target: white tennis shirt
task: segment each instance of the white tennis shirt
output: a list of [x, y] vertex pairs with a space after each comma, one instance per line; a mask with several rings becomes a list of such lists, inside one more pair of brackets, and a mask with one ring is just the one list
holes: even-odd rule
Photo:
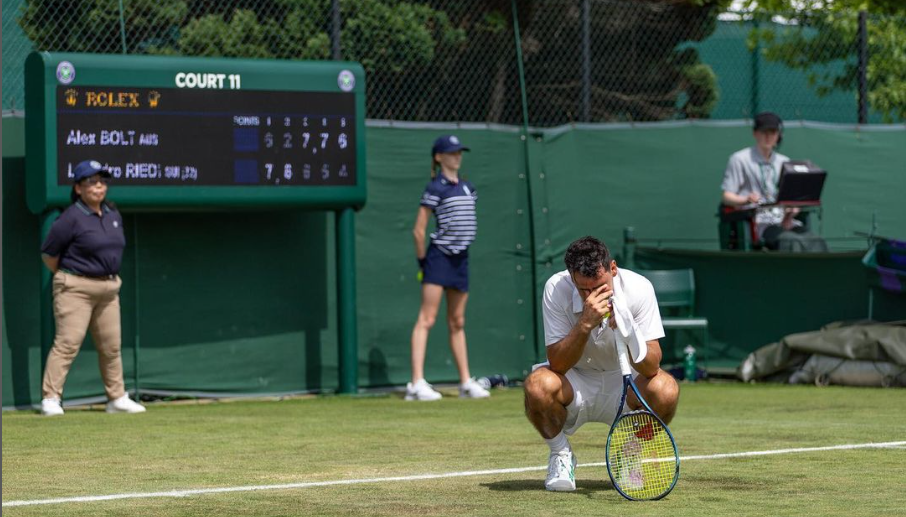
[[[567, 269], [553, 275], [546, 283], [542, 299], [542, 307], [546, 346], [551, 346], [566, 337], [579, 320], [583, 311], [584, 303]], [[615, 291], [622, 295], [645, 342], [665, 337], [664, 331], [654, 290], [649, 280], [643, 276], [628, 269], [618, 268], [618, 274], [614, 277]], [[597, 327], [591, 331], [584, 352], [574, 368], [603, 371], [620, 370], [615, 348], [615, 338], [613, 329]]]

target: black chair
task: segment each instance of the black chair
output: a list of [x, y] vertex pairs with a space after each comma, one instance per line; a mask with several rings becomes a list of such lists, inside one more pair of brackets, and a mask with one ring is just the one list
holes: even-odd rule
[[[722, 204], [720, 204], [716, 215], [719, 219], [718, 229], [720, 249], [725, 250], [745, 251], [760, 250], [765, 247], [758, 234], [755, 222], [755, 209], [740, 209]], [[804, 224], [802, 228], [808, 232], [811, 228], [811, 219], [809, 210], [804, 210], [794, 217]]]
[[720, 249], [726, 250], [747, 251], [762, 248], [755, 230], [754, 210], [750, 209], [741, 210], [720, 203], [716, 216], [720, 219], [718, 226]]

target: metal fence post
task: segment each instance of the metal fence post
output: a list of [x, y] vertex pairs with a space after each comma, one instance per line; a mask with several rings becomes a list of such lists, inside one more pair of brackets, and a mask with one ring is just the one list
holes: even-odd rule
[[753, 21], [754, 29], [756, 33], [755, 46], [752, 52], [751, 67], [752, 76], [751, 87], [751, 113], [752, 117], [759, 113], [759, 88], [760, 46], [760, 34], [758, 33], [759, 23], [757, 19]]
[[623, 265], [631, 269], [635, 269], [635, 251], [637, 242], [634, 227], [625, 227], [623, 231]]
[[338, 61], [342, 59], [341, 48], [341, 16], [339, 0], [331, 0], [331, 31], [330, 35], [331, 41], [331, 58]]
[[125, 18], [123, 0], [119, 0], [119, 11], [120, 31], [122, 50], [122, 54], [127, 54], [127, 48], [125, 30]]
[[589, 0], [582, 0], [582, 7], [582, 94], [582, 120], [585, 122], [591, 122], [590, 109], [590, 93], [591, 83], [590, 60], [590, 11]]
[[535, 345], [535, 350], [539, 351], [538, 320], [538, 305], [536, 259], [537, 251], [533, 207], [532, 190], [531, 185], [532, 181], [530, 168], [531, 164], [529, 146], [531, 145], [528, 125], [529, 121], [525, 78], [521, 40], [516, 0], [512, 0], [511, 4], [513, 20], [514, 36], [522, 109], [522, 131], [521, 138], [523, 142], [523, 157], [525, 164], [525, 177], [527, 204], [529, 208], [528, 218], [529, 232], [530, 265], [531, 285], [531, 303], [533, 323], [533, 341]]
[[867, 78], [868, 54], [867, 17], [867, 12], [863, 10], [858, 13], [858, 93], [858, 124], [867, 124], [868, 120], [867, 113], [868, 93]]

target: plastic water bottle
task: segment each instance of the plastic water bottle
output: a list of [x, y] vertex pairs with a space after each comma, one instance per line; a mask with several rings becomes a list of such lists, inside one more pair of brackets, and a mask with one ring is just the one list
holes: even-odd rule
[[490, 389], [496, 387], [503, 386], [507, 386], [508, 382], [508, 376], [500, 374], [498, 374], [488, 377], [482, 377], [477, 379], [478, 384], [485, 389]]
[[695, 382], [697, 377], [696, 354], [696, 349], [691, 345], [687, 345], [684, 349], [684, 379], [690, 382]]

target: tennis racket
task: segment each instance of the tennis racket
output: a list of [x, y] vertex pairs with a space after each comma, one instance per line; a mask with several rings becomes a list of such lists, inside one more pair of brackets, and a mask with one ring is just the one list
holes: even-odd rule
[[[666, 425], [651, 409], [640, 393], [633, 380], [626, 344], [616, 335], [616, 345], [623, 381], [623, 390], [616, 417], [609, 433], [606, 446], [607, 470], [614, 486], [621, 495], [630, 500], [658, 500], [669, 494], [678, 480], [680, 469], [680, 460], [674, 438]], [[643, 405], [643, 409], [621, 415], [630, 387]]]

